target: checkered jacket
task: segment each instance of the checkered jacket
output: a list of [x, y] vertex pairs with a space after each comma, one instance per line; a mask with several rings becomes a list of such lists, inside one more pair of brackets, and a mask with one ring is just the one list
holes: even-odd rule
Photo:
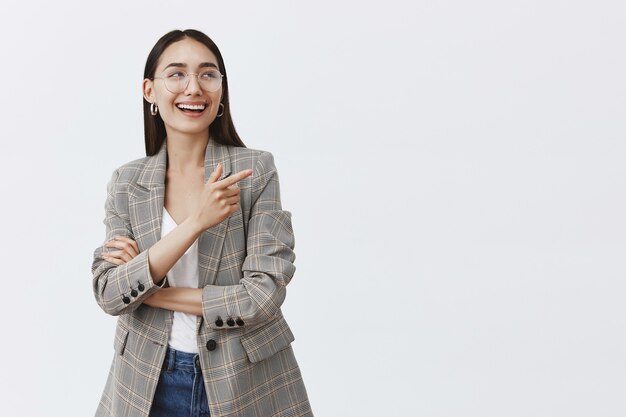
[[[252, 167], [254, 174], [238, 182], [240, 190], [240, 210], [202, 233], [198, 241], [199, 286], [202, 290], [202, 315], [197, 318], [196, 335], [205, 387], [212, 417], [279, 417], [313, 416], [305, 386], [291, 346], [294, 337], [281, 311], [287, 285], [294, 275], [295, 245], [290, 212], [281, 208], [278, 173], [271, 152], [241, 147], [227, 146], [209, 140], [205, 154], [205, 183], [220, 161], [223, 166], [223, 177]], [[98, 305], [108, 314], [118, 317], [114, 338], [112, 363], [95, 417], [148, 417], [168, 344], [174, 311], [151, 307], [142, 303], [144, 299], [168, 284], [167, 276], [159, 286], [153, 282], [149, 270], [147, 250], [160, 239], [164, 199], [167, 152], [165, 140], [158, 154], [126, 163], [115, 170], [107, 186], [105, 213], [106, 239], [93, 253], [93, 292]], [[124, 235], [136, 241], [140, 252], [130, 261], [119, 266], [101, 259], [105, 244], [115, 235]]]

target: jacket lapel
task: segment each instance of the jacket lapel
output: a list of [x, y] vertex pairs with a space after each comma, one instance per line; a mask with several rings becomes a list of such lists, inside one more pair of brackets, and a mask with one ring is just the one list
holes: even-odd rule
[[[228, 224], [231, 216], [229, 216], [221, 222], [207, 229], [200, 235], [198, 245], [199, 284], [199, 288], [203, 288], [205, 285], [214, 284], [218, 269]], [[205, 167], [204, 184], [220, 162], [222, 163], [222, 174], [218, 181], [231, 174], [231, 161], [229, 152], [227, 146], [220, 144], [210, 138], [207, 145], [205, 155]]]
[[164, 200], [164, 185], [167, 163], [166, 143], [164, 141], [158, 153], [147, 158], [144, 167], [138, 167], [138, 173], [137, 182], [129, 182], [128, 195], [128, 204], [129, 216], [132, 230], [140, 251], [144, 251], [151, 247], [160, 239], [162, 215]]
[[[135, 240], [139, 247], [140, 251], [145, 251], [160, 240], [164, 201], [165, 185], [165, 177], [167, 166], [167, 154], [166, 141], [164, 141], [158, 153], [147, 158], [145, 165], [140, 170], [136, 184], [130, 183], [128, 192], [129, 196], [129, 217]], [[206, 230], [199, 236], [198, 243], [199, 288], [215, 282], [225, 236], [230, 216], [218, 224]], [[204, 164], [205, 168], [204, 181], [206, 183], [219, 162], [222, 162], [223, 170], [220, 180], [231, 173], [230, 156], [227, 146], [218, 143], [210, 138], [206, 147]]]

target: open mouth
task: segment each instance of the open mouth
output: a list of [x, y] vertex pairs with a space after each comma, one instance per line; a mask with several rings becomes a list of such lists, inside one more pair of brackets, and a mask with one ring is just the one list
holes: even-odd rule
[[177, 104], [176, 107], [182, 112], [189, 115], [198, 115], [204, 112], [208, 107], [206, 104], [193, 105], [181, 104]]

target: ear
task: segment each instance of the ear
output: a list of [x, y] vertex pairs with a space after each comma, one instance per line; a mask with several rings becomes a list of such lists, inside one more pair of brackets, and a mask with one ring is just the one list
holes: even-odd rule
[[156, 99], [154, 93], [153, 85], [153, 81], [146, 78], [146, 79], [143, 80], [142, 85], [142, 92], [145, 99], [149, 102], [155, 102]]

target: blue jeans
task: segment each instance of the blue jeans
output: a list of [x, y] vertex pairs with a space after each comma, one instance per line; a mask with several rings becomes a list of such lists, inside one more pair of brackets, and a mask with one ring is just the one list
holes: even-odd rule
[[168, 347], [163, 364], [149, 416], [154, 417], [210, 417], [207, 398], [204, 386], [198, 354], [178, 351]]

